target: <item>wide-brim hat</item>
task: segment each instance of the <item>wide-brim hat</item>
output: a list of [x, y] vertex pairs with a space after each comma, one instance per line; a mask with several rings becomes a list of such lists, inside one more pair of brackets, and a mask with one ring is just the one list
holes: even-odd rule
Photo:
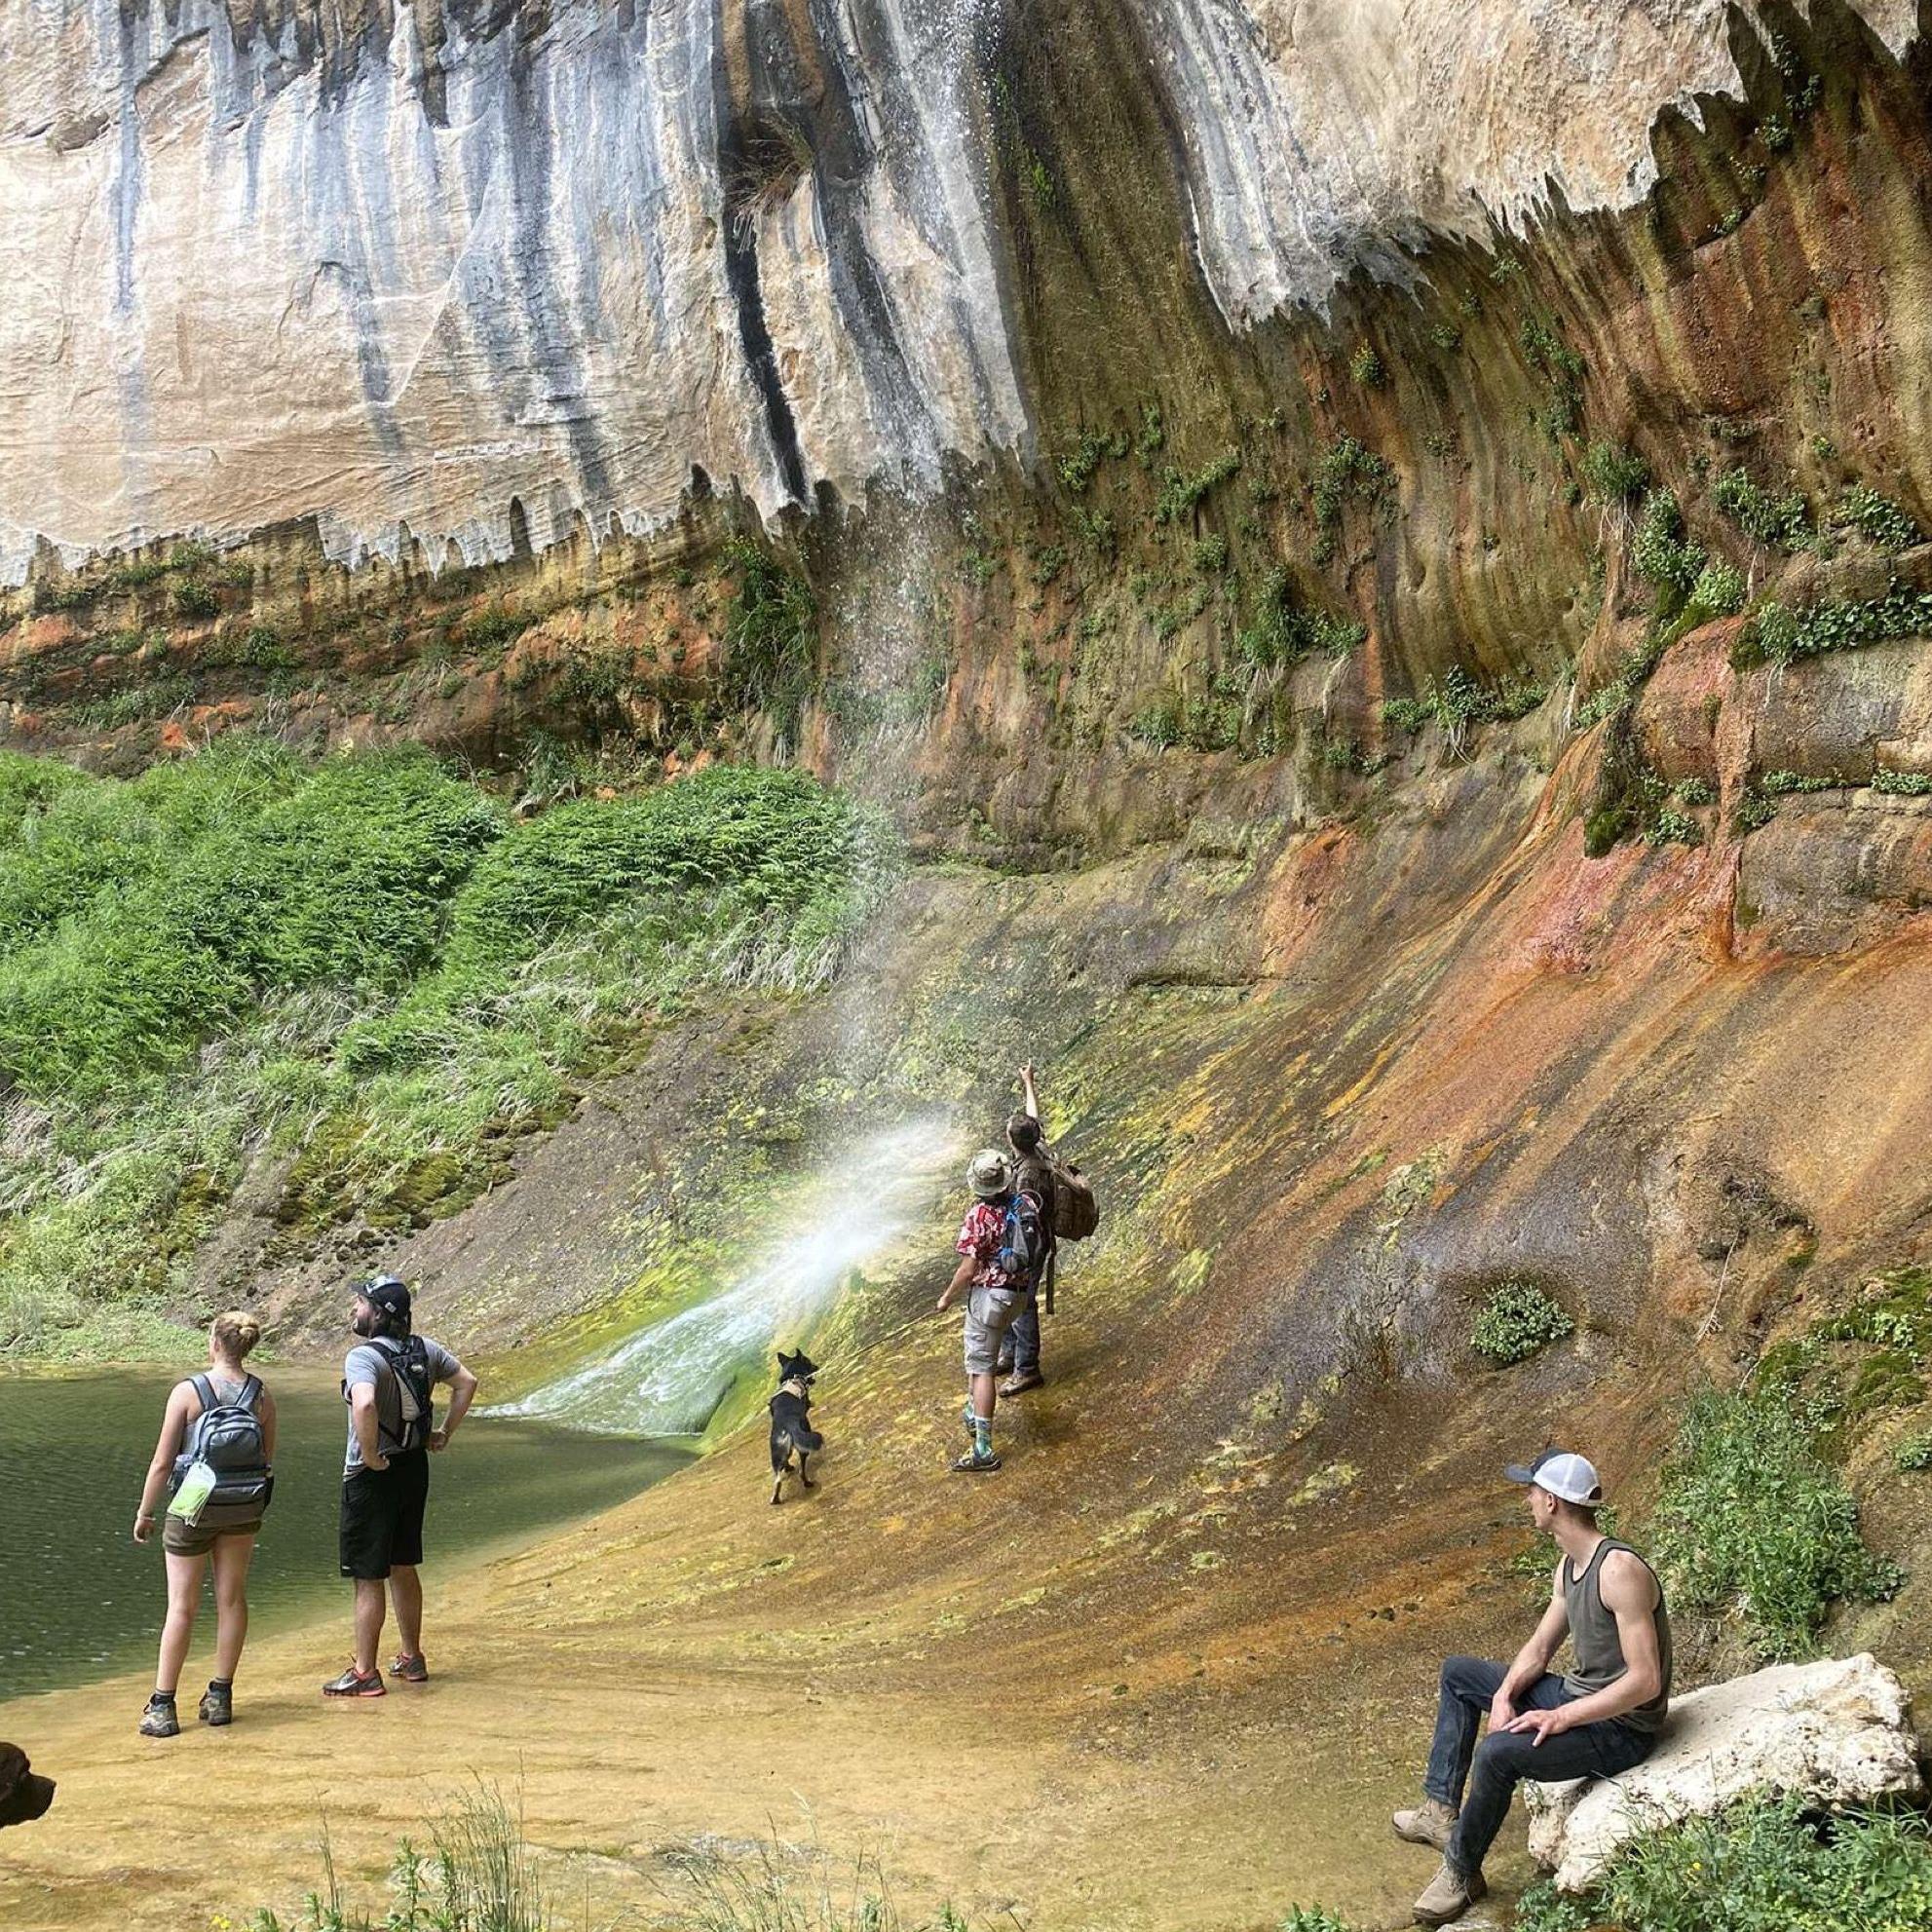
[[980, 1198], [996, 1198], [1009, 1192], [1011, 1171], [1006, 1155], [997, 1149], [987, 1148], [975, 1155], [968, 1166], [966, 1177], [968, 1187]]

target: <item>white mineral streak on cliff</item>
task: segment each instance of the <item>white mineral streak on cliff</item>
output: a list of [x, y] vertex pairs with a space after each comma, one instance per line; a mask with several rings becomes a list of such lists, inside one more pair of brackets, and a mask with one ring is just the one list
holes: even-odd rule
[[[534, 39], [518, 25], [470, 42], [450, 17], [441, 115], [426, 105], [422, 49], [409, 9], [332, 73], [294, 45], [236, 36], [221, 6], [185, 0], [168, 17], [112, 0], [0, 0], [0, 542], [17, 582], [34, 534], [78, 550], [195, 528], [224, 537], [313, 513], [338, 554], [396, 549], [408, 534], [473, 558], [509, 552], [514, 497], [539, 548], [585, 516], [638, 529], [673, 512], [696, 466], [775, 512], [788, 496], [769, 412], [747, 357], [726, 267], [726, 206], [718, 160], [727, 107], [716, 0], [665, 0], [625, 9], [561, 0]], [[946, 31], [969, 0], [935, 9], [875, 0], [900, 65], [839, 55], [856, 119], [874, 136], [849, 219], [883, 293], [886, 320], [855, 335], [851, 276], [836, 276], [812, 175], [756, 216], [759, 281], [806, 476], [855, 495], [878, 474], [929, 488], [942, 450], [1014, 446], [1027, 429], [991, 270], [993, 254], [960, 91], [965, 42]]]
[[[1736, 92], [1739, 77], [1726, 41], [1726, 0], [1136, 0], [1171, 98], [1186, 104], [1175, 121], [1186, 153], [1201, 266], [1225, 316], [1247, 324], [1294, 302], [1322, 302], [1338, 278], [1359, 263], [1399, 280], [1409, 272], [1398, 246], [1427, 229], [1473, 236], [1521, 218], [1557, 184], [1572, 208], [1628, 206], [1654, 178], [1647, 136], [1657, 112], [1697, 93]], [[1870, 0], [1861, 11], [1896, 53], [1913, 33], [1913, 0]]]
[[[874, 478], [930, 489], [945, 452], [1025, 447], [1029, 427], [996, 270], [974, 38], [1011, 0], [851, 0], [748, 10], [737, 0], [560, 0], [539, 17], [443, 0], [444, 41], [426, 49], [407, 0], [347, 0], [323, 12], [341, 37], [324, 50], [256, 23], [287, 11], [194, 0], [0, 0], [0, 572], [18, 582], [36, 536], [75, 552], [193, 529], [221, 538], [314, 515], [334, 553], [395, 552], [409, 537], [478, 559], [512, 547], [512, 499], [540, 548], [574, 526], [645, 528], [673, 513], [696, 467], [772, 511], [825, 479], [854, 497]], [[1627, 203], [1648, 184], [1647, 130], [1662, 104], [1735, 84], [1718, 0], [1087, 0], [1136, 7], [1183, 151], [1202, 270], [1229, 319], [1247, 324], [1293, 301], [1320, 302], [1350, 263], [1401, 274], [1400, 242], [1522, 214], [1554, 178], [1574, 206]], [[732, 202], [719, 160], [733, 120], [729, 22], [811, 33], [814, 102], [833, 101], [840, 150]], [[771, 345], [767, 384], [730, 273], [749, 239]], [[1896, 49], [1912, 32], [1913, 0], [1871, 0], [1866, 15]]]

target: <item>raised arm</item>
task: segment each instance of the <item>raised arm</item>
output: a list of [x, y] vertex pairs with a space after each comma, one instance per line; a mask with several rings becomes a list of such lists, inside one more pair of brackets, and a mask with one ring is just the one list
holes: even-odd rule
[[1023, 1090], [1024, 1111], [1038, 1122], [1042, 1119], [1036, 1085], [1036, 1073], [1032, 1063], [1026, 1063], [1018, 1072]]
[[1600, 1598], [1615, 1618], [1626, 1668], [1623, 1674], [1604, 1688], [1550, 1711], [1527, 1711], [1510, 1728], [1536, 1731], [1536, 1742], [1572, 1727], [1615, 1718], [1653, 1700], [1664, 1686], [1654, 1613], [1658, 1587], [1644, 1562], [1620, 1550], [1606, 1557], [1599, 1575]]
[[144, 1483], [133, 1534], [136, 1543], [146, 1543], [152, 1534], [161, 1498], [173, 1463], [181, 1452], [193, 1391], [191, 1383], [183, 1382], [170, 1390], [155, 1450]]

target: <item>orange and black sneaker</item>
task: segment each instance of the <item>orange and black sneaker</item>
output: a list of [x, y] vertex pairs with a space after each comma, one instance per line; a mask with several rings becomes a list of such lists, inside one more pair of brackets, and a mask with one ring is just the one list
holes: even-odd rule
[[403, 1654], [395, 1658], [390, 1667], [389, 1675], [404, 1683], [423, 1684], [429, 1680], [425, 1656], [419, 1652], [413, 1655]]
[[379, 1671], [372, 1671], [363, 1676], [353, 1664], [336, 1678], [322, 1686], [322, 1695], [334, 1698], [378, 1697], [386, 1695], [386, 1686]]

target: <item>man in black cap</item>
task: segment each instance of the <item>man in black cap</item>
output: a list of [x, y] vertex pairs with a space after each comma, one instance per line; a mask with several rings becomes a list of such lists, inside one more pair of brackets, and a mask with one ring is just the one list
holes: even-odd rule
[[[1661, 1586], [1645, 1559], [1596, 1527], [1605, 1493], [1595, 1467], [1580, 1455], [1551, 1449], [1529, 1464], [1506, 1467], [1507, 1480], [1527, 1486], [1532, 1524], [1560, 1550], [1550, 1601], [1534, 1634], [1508, 1666], [1467, 1657], [1451, 1658], [1442, 1666], [1438, 1714], [1421, 1806], [1393, 1814], [1396, 1837], [1441, 1850], [1444, 1862], [1413, 1910], [1417, 1922], [1440, 1926], [1459, 1916], [1487, 1892], [1481, 1867], [1519, 1782], [1615, 1776], [1650, 1755], [1667, 1714], [1672, 1666], [1670, 1626]], [[1573, 1645], [1572, 1670], [1560, 1677], [1547, 1668], [1567, 1635]], [[1478, 1745], [1478, 1724], [1487, 1714], [1490, 1730]]]
[[[429, 1454], [445, 1448], [474, 1399], [478, 1381], [440, 1344], [412, 1334], [410, 1293], [397, 1277], [385, 1275], [356, 1286], [350, 1323], [358, 1341], [346, 1356], [342, 1386], [350, 1417], [340, 1518], [340, 1569], [355, 1584], [356, 1653], [352, 1666], [322, 1687], [329, 1697], [375, 1697], [386, 1693], [377, 1658], [385, 1617], [385, 1582], [395, 1609], [401, 1648], [390, 1674], [409, 1684], [428, 1681], [421, 1642], [423, 1528], [429, 1485]], [[432, 1396], [437, 1383], [450, 1384], [450, 1403], [441, 1427], [435, 1426]]]

